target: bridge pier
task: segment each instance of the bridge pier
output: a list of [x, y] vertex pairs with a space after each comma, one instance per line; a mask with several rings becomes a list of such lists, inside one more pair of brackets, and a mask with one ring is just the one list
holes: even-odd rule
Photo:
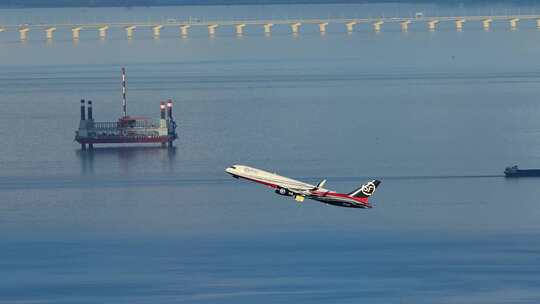
[[484, 19], [482, 22], [483, 28], [485, 31], [489, 31], [490, 29], [491, 22], [494, 20], [490, 18], [487, 19]]
[[458, 31], [462, 31], [463, 30], [463, 26], [465, 22], [465, 19], [459, 19], [455, 21], [456, 26], [456, 30]]
[[294, 23], [289, 26], [291, 26], [291, 30], [293, 34], [298, 34], [299, 30], [299, 28], [301, 25], [301, 23]]
[[103, 26], [99, 28], [98, 27], [99, 37], [99, 38], [103, 40], [104, 39], [106, 38], [107, 32], [107, 30], [110, 28], [107, 26]]
[[328, 24], [328, 22], [322, 22], [324, 23], [320, 23], [319, 26], [319, 30], [321, 34], [327, 33], [326, 32], [326, 28]]
[[239, 36], [243, 35], [243, 28], [247, 25], [245, 24], [237, 24], [236, 26], [235, 24], [236, 34]]
[[430, 31], [434, 31], [436, 30], [436, 26], [439, 22], [439, 20], [432, 20], [427, 23], [428, 25], [429, 32]]
[[125, 27], [126, 34], [128, 39], [132, 39], [133, 37], [133, 33], [136, 28], [136, 26], [132, 25], [133, 26], [129, 26]]
[[349, 22], [345, 24], [348, 32], [351, 33], [349, 32], [353, 32], [354, 28], [354, 26], [358, 23], [354, 21], [350, 22]]
[[179, 27], [180, 29], [180, 33], [182, 37], [187, 37], [188, 35], [188, 31], [190, 27], [190, 25], [183, 25]]
[[30, 30], [29, 28], [25, 27], [26, 28], [21, 28], [18, 30], [20, 35], [20, 40], [22, 41], [26, 41], [28, 38], [28, 33]]
[[71, 29], [72, 33], [72, 39], [75, 40], [79, 40], [80, 36], [80, 32], [82, 28], [83, 27], [76, 27]]
[[263, 25], [265, 34], [269, 34], [271, 33], [271, 29], [273, 25], [272, 23], [267, 23], [269, 24], [265, 24]]
[[50, 27], [45, 30], [47, 40], [52, 40], [53, 38], [53, 34], [56, 29], [56, 27]]
[[518, 23], [520, 19], [518, 18], [514, 18], [510, 20], [509, 19], [510, 25], [511, 30], [516, 30], [518, 25]]
[[381, 31], [381, 27], [383, 23], [384, 25], [384, 21], [380, 20], [378, 21], [374, 23], [373, 22], [373, 27], [375, 32], [379, 32]]
[[409, 24], [412, 22], [409, 20], [407, 20], [402, 22], [401, 21], [400, 25], [402, 32], [407, 32], [409, 28]]
[[160, 36], [161, 29], [163, 28], [163, 25], [157, 25], [152, 28], [153, 32], [153, 37], [154, 39], [158, 39]]
[[213, 25], [208, 25], [208, 31], [210, 36], [214, 36], [215, 34], [216, 29], [218, 26], [218, 24], [211, 24]]

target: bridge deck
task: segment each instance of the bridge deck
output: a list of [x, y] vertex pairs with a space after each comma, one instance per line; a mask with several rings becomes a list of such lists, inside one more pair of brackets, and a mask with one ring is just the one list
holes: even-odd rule
[[302, 18], [294, 19], [259, 19], [261, 20], [249, 19], [217, 20], [166, 20], [158, 22], [112, 22], [90, 23], [77, 23], [23, 24], [8, 24], [0, 25], [0, 28], [4, 30], [18, 30], [22, 28], [36, 29], [65, 28], [98, 29], [107, 26], [110, 28], [124, 28], [133, 26], [138, 27], [154, 27], [158, 26], [167, 27], [196, 26], [209, 26], [213, 25], [222, 26], [233, 26], [241, 24], [250, 25], [264, 25], [268, 24], [279, 25], [288, 25], [297, 23], [304, 24], [340, 23], [344, 24], [349, 23], [375, 23], [379, 22], [388, 23], [398, 23], [407, 21], [428, 23], [434, 21], [438, 22], [453, 21], [481, 21], [485, 20], [500, 21], [509, 21], [513, 19], [526, 20], [540, 20], [540, 15], [497, 15], [495, 16], [449, 16], [411, 17], [391, 17], [369, 18], [322, 18], [306, 19]]

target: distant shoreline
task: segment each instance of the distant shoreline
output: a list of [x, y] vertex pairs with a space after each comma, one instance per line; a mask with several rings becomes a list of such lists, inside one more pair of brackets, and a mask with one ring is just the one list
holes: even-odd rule
[[379, 3], [412, 4], [420, 3], [425, 4], [454, 5], [462, 5], [466, 4], [481, 5], [488, 5], [504, 3], [512, 5], [533, 4], [538, 4], [538, 1], [532, 0], [520, 0], [512, 1], [496, 0], [492, 1], [480, 0], [409, 0], [405, 1], [395, 0], [297, 0], [109, 0], [51, 0], [47, 1], [39, 0], [5, 0], [0, 3], [0, 9], [35, 8], [71, 8], [80, 7], [87, 8], [110, 7], [151, 7], [174, 6], [208, 6], [212, 5], [216, 6], [221, 5], [287, 5], [310, 4], [375, 4]]

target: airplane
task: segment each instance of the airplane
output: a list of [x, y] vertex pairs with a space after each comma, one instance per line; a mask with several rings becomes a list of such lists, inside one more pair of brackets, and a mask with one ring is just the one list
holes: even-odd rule
[[339, 193], [323, 188], [326, 182], [326, 178], [320, 182], [316, 186], [299, 181], [262, 170], [243, 165], [234, 165], [224, 170], [235, 178], [241, 178], [268, 186], [269, 187], [275, 189], [275, 193], [280, 195], [292, 197], [299, 203], [303, 202], [305, 198], [311, 199], [331, 205], [342, 207], [355, 208], [370, 208], [374, 207], [368, 201], [380, 184], [380, 180], [373, 180], [367, 183], [347, 194]]

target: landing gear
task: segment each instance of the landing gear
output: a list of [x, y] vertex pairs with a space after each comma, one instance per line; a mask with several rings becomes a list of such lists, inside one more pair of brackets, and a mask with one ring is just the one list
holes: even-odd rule
[[293, 192], [285, 188], [278, 187], [277, 189], [276, 187], [275, 193], [279, 194], [279, 195], [292, 197], [294, 198], [296, 202], [300, 203], [304, 201], [305, 197], [305, 196], [300, 194], [296, 194]]

